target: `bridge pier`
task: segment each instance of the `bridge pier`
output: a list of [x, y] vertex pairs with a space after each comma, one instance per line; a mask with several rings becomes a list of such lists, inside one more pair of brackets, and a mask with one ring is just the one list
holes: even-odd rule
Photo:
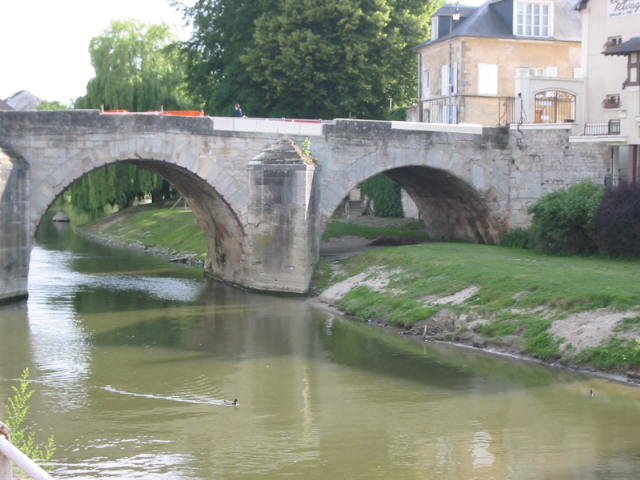
[[0, 302], [27, 297], [27, 285], [31, 243], [31, 238], [29, 226], [29, 195], [28, 164], [13, 150], [0, 148]]
[[312, 159], [288, 138], [284, 138], [249, 161], [249, 198], [247, 232], [247, 281], [248, 286], [256, 289], [295, 293], [304, 293], [308, 289], [319, 249], [316, 217], [317, 204], [315, 182], [316, 166]]

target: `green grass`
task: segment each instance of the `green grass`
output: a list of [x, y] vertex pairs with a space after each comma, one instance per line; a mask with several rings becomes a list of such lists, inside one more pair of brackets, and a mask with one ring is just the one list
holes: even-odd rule
[[589, 348], [584, 350], [574, 357], [574, 361], [578, 363], [588, 364], [600, 369], [608, 370], [616, 367], [635, 364], [636, 365], [640, 364], [640, 338], [633, 341], [616, 338], [611, 338], [608, 343], [600, 346]]
[[205, 258], [206, 250], [206, 245], [203, 233], [191, 210], [147, 207], [135, 213], [124, 217], [118, 222], [102, 231], [107, 235], [122, 240], [136, 241], [150, 248], [159, 248], [178, 252], [182, 254], [196, 255], [201, 258]]
[[346, 236], [355, 236], [369, 239], [373, 239], [381, 237], [403, 237], [414, 238], [419, 240], [428, 241], [428, 236], [424, 230], [424, 224], [420, 221], [411, 222], [395, 226], [370, 226], [343, 222], [341, 221], [332, 221], [326, 227], [322, 239], [324, 241], [334, 238]]
[[[591, 257], [566, 257], [541, 255], [528, 250], [462, 243], [428, 243], [419, 245], [392, 248], [369, 251], [339, 262], [341, 269], [353, 275], [374, 267], [392, 272], [387, 291], [380, 292], [361, 286], [352, 290], [340, 301], [339, 306], [360, 320], [378, 319], [401, 327], [410, 327], [416, 322], [430, 319], [440, 308], [452, 308], [456, 313], [475, 312], [492, 320], [487, 324], [477, 327], [475, 331], [488, 338], [500, 339], [508, 335], [521, 337], [524, 353], [546, 360], [555, 360], [561, 357], [560, 347], [562, 340], [554, 337], [547, 331], [553, 321], [540, 311], [532, 311], [538, 307], [564, 314], [606, 307], [614, 307], [619, 309], [636, 308], [640, 303], [640, 260], [625, 261]], [[472, 285], [479, 287], [479, 292], [462, 305], [430, 305], [424, 301], [425, 297], [442, 297], [456, 293]], [[640, 319], [626, 319], [621, 328], [637, 328]], [[523, 313], [514, 313], [510, 309], [516, 307]], [[636, 358], [625, 352], [626, 358]]]

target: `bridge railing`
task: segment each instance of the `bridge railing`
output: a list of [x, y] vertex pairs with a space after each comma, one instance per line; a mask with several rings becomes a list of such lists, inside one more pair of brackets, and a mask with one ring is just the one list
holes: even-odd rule
[[0, 422], [0, 480], [13, 480], [13, 472], [12, 463], [17, 466], [33, 480], [55, 480], [51, 476], [20, 450], [11, 443], [8, 427], [4, 424]]

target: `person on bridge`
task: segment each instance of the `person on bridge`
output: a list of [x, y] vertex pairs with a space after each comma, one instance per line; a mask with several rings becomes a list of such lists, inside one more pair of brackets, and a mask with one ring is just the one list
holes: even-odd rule
[[242, 110], [240, 104], [236, 103], [234, 107], [235, 109], [235, 113], [234, 113], [236, 117], [245, 118], [246, 116], [244, 115]]

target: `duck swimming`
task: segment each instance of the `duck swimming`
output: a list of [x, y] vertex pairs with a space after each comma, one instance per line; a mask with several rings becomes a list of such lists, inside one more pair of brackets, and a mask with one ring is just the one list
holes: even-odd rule
[[231, 406], [238, 406], [239, 404], [237, 399], [232, 400], [234, 401], [226, 400], [224, 400], [224, 405]]

